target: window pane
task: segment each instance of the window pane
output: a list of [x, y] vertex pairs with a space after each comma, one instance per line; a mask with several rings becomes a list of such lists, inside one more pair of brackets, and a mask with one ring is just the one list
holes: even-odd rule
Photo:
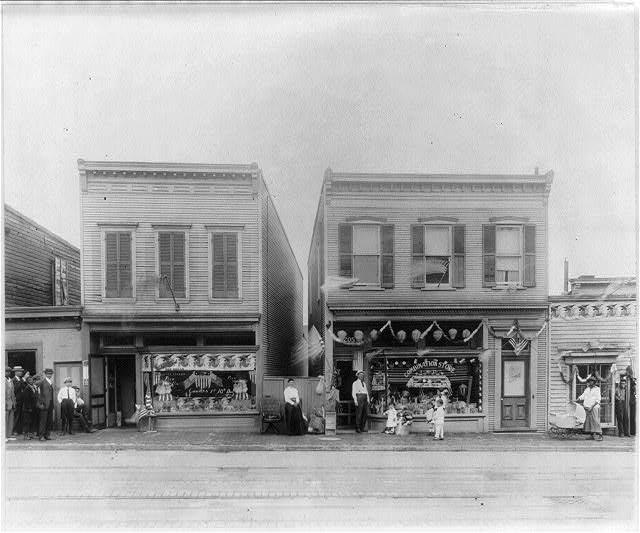
[[425, 255], [436, 256], [445, 256], [450, 254], [450, 244], [449, 227], [445, 226], [426, 226], [426, 248]]
[[496, 257], [496, 270], [508, 270], [517, 271], [519, 270], [520, 258], [518, 257]]
[[377, 254], [379, 251], [379, 229], [377, 225], [362, 225], [358, 226], [354, 226], [353, 233], [354, 231], [354, 240], [353, 245], [354, 255], [361, 254]]
[[425, 265], [426, 277], [426, 283], [431, 284], [449, 284], [449, 276], [450, 258], [447, 256], [435, 256], [431, 257], [427, 257]]
[[521, 240], [519, 227], [497, 226], [496, 235], [496, 254], [503, 255], [520, 255], [521, 252], [520, 247]]
[[354, 275], [361, 283], [370, 283], [375, 284], [379, 283], [379, 277], [378, 256], [354, 256]]

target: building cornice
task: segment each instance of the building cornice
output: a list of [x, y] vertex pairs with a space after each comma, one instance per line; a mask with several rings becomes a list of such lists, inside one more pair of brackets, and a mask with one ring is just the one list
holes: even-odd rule
[[82, 317], [82, 306], [41, 306], [39, 307], [7, 307], [5, 310], [5, 320], [9, 321], [14, 320], [74, 320]]
[[191, 163], [145, 162], [101, 161], [86, 161], [78, 158], [78, 168], [80, 172], [91, 172], [108, 174], [113, 175], [113, 174], [152, 173], [162, 176], [171, 176], [191, 174], [242, 174], [257, 175], [260, 171], [257, 163], [245, 164], [213, 164]]

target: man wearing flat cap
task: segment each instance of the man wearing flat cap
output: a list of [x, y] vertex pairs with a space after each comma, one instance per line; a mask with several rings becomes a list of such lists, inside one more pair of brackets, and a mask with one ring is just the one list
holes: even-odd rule
[[364, 381], [365, 376], [364, 371], [360, 370], [357, 373], [357, 377], [352, 386], [352, 396], [354, 400], [356, 411], [356, 433], [367, 432], [367, 421], [368, 411], [369, 395], [367, 387]]
[[40, 390], [37, 404], [39, 417], [38, 436], [40, 440], [50, 440], [50, 432], [53, 421], [54, 399], [53, 370], [50, 368], [44, 369], [44, 377], [39, 383]]
[[600, 388], [596, 386], [597, 378], [592, 374], [587, 377], [587, 387], [583, 393], [577, 400], [578, 403], [582, 403], [586, 413], [586, 417], [584, 425], [584, 433], [590, 433], [593, 439], [600, 441], [602, 440], [602, 431], [600, 423], [600, 413], [601, 393]]

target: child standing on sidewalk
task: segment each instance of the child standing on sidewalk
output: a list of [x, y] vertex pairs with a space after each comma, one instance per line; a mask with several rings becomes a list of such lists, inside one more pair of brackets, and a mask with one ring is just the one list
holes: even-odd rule
[[436, 402], [436, 408], [433, 416], [433, 420], [435, 427], [435, 431], [434, 440], [443, 440], [445, 411], [442, 398], [438, 398]]
[[397, 412], [395, 408], [394, 400], [392, 398], [390, 401], [389, 408], [382, 414], [386, 414], [388, 418], [384, 432], [386, 434], [395, 434], [395, 430], [397, 423]]

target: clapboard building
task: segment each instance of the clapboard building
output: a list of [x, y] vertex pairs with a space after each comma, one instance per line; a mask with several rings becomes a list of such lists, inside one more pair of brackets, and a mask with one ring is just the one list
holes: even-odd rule
[[412, 410], [417, 420], [413, 429], [427, 428], [423, 422], [430, 401], [439, 390], [448, 389], [451, 400], [447, 408], [447, 431], [543, 430], [546, 426], [547, 398], [547, 311], [548, 197], [554, 174], [486, 175], [341, 173], [326, 170], [317, 211], [308, 262], [309, 324], [323, 334], [325, 343], [324, 372], [340, 390], [337, 427], [353, 426], [351, 385], [357, 369], [364, 369], [372, 395], [370, 423], [379, 429], [385, 424], [382, 414], [391, 397]]
[[113, 426], [128, 418], [148, 394], [156, 411], [158, 427], [205, 429], [256, 429], [263, 375], [306, 374], [306, 358], [296, 356], [302, 337], [302, 276], [258, 165], [242, 165], [99, 162], [79, 161], [82, 225], [82, 260], [84, 319], [90, 330], [90, 363], [92, 408], [95, 420]]
[[46, 368], [54, 368], [56, 385], [60, 386], [66, 376], [71, 376], [77, 386], [89, 384], [83, 377], [82, 355], [87, 349], [88, 337], [82, 325], [82, 310], [80, 304], [80, 254], [79, 249], [5, 203], [4, 208], [4, 258], [5, 276], [4, 280], [5, 332], [5, 364], [12, 367], [21, 366], [32, 375], [40, 373]]

